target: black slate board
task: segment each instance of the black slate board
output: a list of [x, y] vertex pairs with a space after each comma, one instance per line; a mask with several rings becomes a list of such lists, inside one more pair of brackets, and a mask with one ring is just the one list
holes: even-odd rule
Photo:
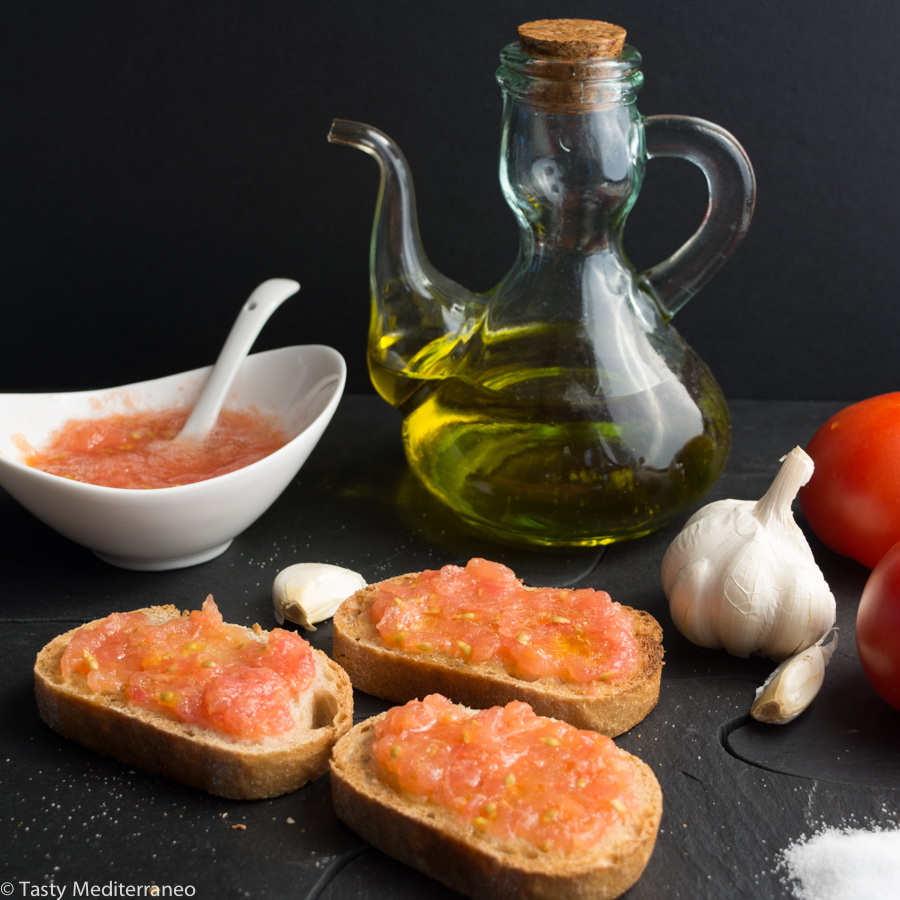
[[[0, 839], [3, 880], [21, 897], [31, 889], [55, 890], [120, 884], [192, 887], [197, 898], [453, 898], [454, 893], [373, 850], [333, 817], [327, 776], [287, 797], [247, 804], [215, 798], [86, 751], [51, 732], [36, 715], [31, 686], [31, 665], [39, 648], [63, 629], [108, 613], [163, 602], [194, 608], [211, 591], [229, 621], [273, 627], [269, 588], [277, 570], [297, 561], [331, 562], [352, 567], [371, 580], [479, 556], [506, 561], [527, 583], [590, 586], [608, 590], [618, 601], [649, 610], [665, 628], [666, 663], [659, 705], [646, 720], [617, 742], [652, 765], [663, 787], [665, 806], [659, 840], [646, 872], [627, 898], [776, 898], [790, 895], [777, 856], [791, 842], [826, 825], [896, 825], [900, 814], [900, 715], [876, 697], [860, 670], [853, 640], [855, 609], [868, 570], [827, 550], [810, 535], [811, 544], [837, 598], [840, 645], [826, 673], [825, 688], [810, 711], [786, 727], [761, 727], [746, 716], [755, 690], [774, 665], [760, 659], [743, 660], [692, 646], [672, 626], [657, 575], [662, 555], [685, 519], [641, 541], [590, 551], [556, 552], [502, 548], [467, 532], [411, 479], [404, 463], [396, 414], [375, 397], [345, 397], [334, 422], [298, 477], [276, 504], [221, 557], [201, 566], [167, 574], [118, 571], [49, 530], [0, 491], [3, 599], [0, 620], [9, 643], [0, 688]], [[840, 404], [741, 401], [732, 403], [735, 443], [726, 473], [708, 498], [757, 498], [768, 486], [784, 453], [805, 441]], [[356, 694], [356, 720], [386, 708], [382, 701]], [[311, 635], [313, 643], [328, 652], [332, 632], [328, 623]]]

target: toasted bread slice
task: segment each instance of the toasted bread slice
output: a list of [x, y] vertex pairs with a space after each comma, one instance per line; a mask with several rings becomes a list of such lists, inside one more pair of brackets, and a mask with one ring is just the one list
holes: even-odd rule
[[[353, 690], [346, 673], [322, 652], [314, 649], [316, 673], [313, 683], [293, 705], [295, 726], [289, 733], [256, 741], [232, 738], [215, 731], [175, 721], [159, 713], [129, 706], [123, 694], [95, 693], [87, 687], [84, 677], [76, 674], [64, 679], [60, 666], [61, 657], [78, 628], [56, 637], [38, 653], [34, 670], [36, 698], [41, 717], [55, 731], [91, 749], [140, 768], [230, 799], [256, 799], [273, 797], [293, 791], [327, 771], [331, 750], [336, 740], [352, 726]], [[140, 610], [156, 624], [181, 615], [173, 605]], [[248, 638], [265, 642], [266, 631], [245, 628]]]
[[[370, 610], [381, 584], [373, 584], [359, 591], [344, 601], [334, 616], [333, 658], [345, 669], [356, 689], [395, 703], [403, 703], [433, 693], [440, 693], [457, 702], [470, 707], [485, 708], [518, 700], [529, 703], [537, 714], [563, 720], [579, 728], [591, 729], [611, 737], [624, 733], [644, 718], [657, 704], [663, 663], [662, 629], [649, 613], [623, 607], [633, 619], [633, 632], [638, 643], [640, 663], [630, 676], [614, 682], [573, 683], [550, 677], [527, 681], [509, 674], [496, 662], [470, 663], [434, 652], [412, 654], [386, 646], [371, 619]], [[417, 572], [389, 580], [395, 582], [414, 580]]]
[[541, 852], [527, 840], [503, 840], [458, 821], [452, 812], [427, 801], [406, 795], [379, 778], [371, 762], [376, 723], [385, 713], [362, 722], [337, 741], [331, 763], [332, 796], [337, 816], [376, 848], [469, 897], [486, 900], [610, 900], [621, 895], [639, 879], [653, 851], [662, 813], [662, 791], [650, 767], [622, 749], [618, 752], [633, 766], [640, 808], [620, 818], [591, 849], [558, 853]]

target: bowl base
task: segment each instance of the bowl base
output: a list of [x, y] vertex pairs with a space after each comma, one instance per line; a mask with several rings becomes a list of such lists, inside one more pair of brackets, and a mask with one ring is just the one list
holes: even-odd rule
[[231, 544], [233, 539], [229, 539], [223, 543], [203, 551], [185, 556], [160, 559], [146, 559], [112, 555], [95, 550], [93, 552], [102, 561], [121, 568], [142, 571], [162, 571], [187, 567], [206, 562], [222, 554]]

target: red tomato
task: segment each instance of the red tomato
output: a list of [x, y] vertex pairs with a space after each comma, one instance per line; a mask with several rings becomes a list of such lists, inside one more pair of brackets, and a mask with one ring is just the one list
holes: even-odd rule
[[864, 589], [858, 610], [856, 625], [856, 640], [859, 657], [867, 677], [879, 695], [895, 708], [900, 710], [900, 542], [892, 547], [871, 572]]
[[900, 391], [874, 397], [849, 406], [824, 423], [810, 441], [807, 451], [816, 466], [810, 482], [800, 491], [800, 504], [808, 523], [819, 538], [829, 547], [872, 568], [892, 546], [900, 540]]

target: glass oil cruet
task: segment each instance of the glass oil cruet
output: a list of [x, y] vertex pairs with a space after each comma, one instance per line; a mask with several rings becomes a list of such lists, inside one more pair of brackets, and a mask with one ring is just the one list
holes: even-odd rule
[[[427, 260], [419, 240], [412, 177], [402, 152], [385, 134], [360, 123], [336, 119], [328, 139], [363, 149], [380, 163], [381, 181], [371, 248], [372, 309], [368, 367], [378, 393], [403, 413], [403, 435], [408, 464], [424, 485], [470, 524], [500, 540], [553, 546], [593, 546], [639, 537], [661, 527], [707, 492], [722, 472], [730, 447], [730, 421], [724, 395], [709, 370], [668, 321], [712, 277], [748, 229], [755, 197], [754, 175], [747, 156], [732, 135], [707, 121], [681, 116], [641, 117], [634, 102], [643, 80], [638, 51], [624, 44], [625, 30], [607, 23], [578, 20], [542, 20], [519, 27], [520, 42], [503, 48], [497, 78], [504, 96], [500, 164], [501, 189], [521, 228], [520, 250], [514, 266], [492, 292], [475, 294], [437, 272]], [[700, 228], [674, 255], [647, 271], [637, 274], [622, 250], [622, 230], [641, 185], [648, 158], [678, 156], [699, 165], [709, 184], [709, 208]]]

